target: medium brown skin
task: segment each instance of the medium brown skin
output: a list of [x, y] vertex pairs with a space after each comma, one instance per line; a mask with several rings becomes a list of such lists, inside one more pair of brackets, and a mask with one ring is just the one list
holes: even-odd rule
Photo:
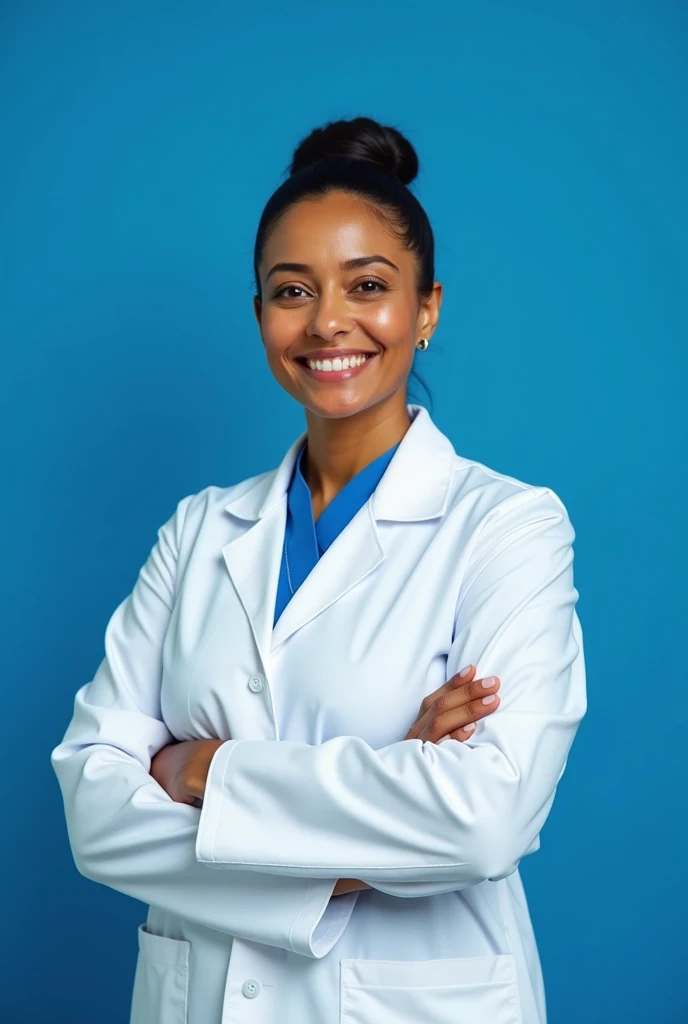
[[[337, 191], [325, 197], [301, 201], [282, 215], [268, 238], [260, 267], [262, 301], [254, 298], [254, 310], [270, 369], [281, 387], [305, 408], [308, 441], [303, 471], [311, 492], [314, 520], [356, 474], [402, 439], [411, 424], [407, 409], [407, 381], [419, 338], [431, 339], [439, 319], [443, 285], [436, 281], [428, 298], [419, 298], [416, 287], [416, 258], [360, 197]], [[484, 690], [472, 670], [463, 680], [455, 676], [423, 700], [417, 718], [405, 738], [436, 742], [446, 736], [463, 741], [472, 735], [463, 728], [492, 713], [499, 706], [499, 697], [490, 705], [482, 705], [482, 695], [496, 693], [500, 682]], [[174, 800], [197, 805], [203, 798], [210, 761], [222, 741], [213, 739], [178, 742], [161, 749], [152, 759], [150, 773]], [[347, 380], [317, 380], [295, 358], [322, 349], [352, 348], [375, 355], [362, 372]], [[341, 269], [340, 262], [378, 254], [395, 264], [395, 269], [380, 261], [353, 269]], [[370, 888], [365, 881], [339, 878], [332, 895]], [[310, 270], [272, 269], [281, 262], [306, 264]]]
[[[304, 200], [283, 214], [267, 242], [260, 269], [263, 301], [254, 298], [254, 308], [270, 369], [280, 385], [305, 408], [308, 442], [304, 472], [312, 494], [314, 520], [355, 474], [401, 440], [410, 425], [406, 404], [406, 386], [418, 339], [432, 337], [439, 318], [443, 286], [437, 281], [430, 296], [422, 301], [416, 293], [416, 260], [360, 199], [338, 191], [324, 198]], [[377, 354], [363, 372], [349, 380], [335, 382], [315, 380], [294, 359], [316, 349], [350, 347]], [[344, 272], [339, 265], [342, 260], [379, 254], [396, 264], [398, 271], [380, 262]], [[305, 263], [313, 269], [309, 272], [270, 271], [279, 261]]]

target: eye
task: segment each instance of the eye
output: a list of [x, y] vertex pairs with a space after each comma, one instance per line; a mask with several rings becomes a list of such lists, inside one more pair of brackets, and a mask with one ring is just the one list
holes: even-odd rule
[[[373, 278], [368, 278], [358, 283], [355, 290], [362, 285], [375, 285], [377, 289], [384, 291], [387, 290], [387, 286], [383, 282]], [[363, 294], [376, 294], [377, 290], [365, 288]]]
[[306, 291], [299, 286], [288, 285], [281, 288], [277, 290], [274, 294], [273, 298], [299, 298], [302, 296], [289, 296], [284, 294], [290, 290], [294, 290], [302, 292]]

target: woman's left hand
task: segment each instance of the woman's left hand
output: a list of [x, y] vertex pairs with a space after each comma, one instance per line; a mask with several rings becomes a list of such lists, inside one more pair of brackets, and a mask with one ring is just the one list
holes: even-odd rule
[[171, 743], [156, 753], [151, 762], [150, 774], [168, 794], [173, 801], [199, 806], [204, 796], [207, 776], [211, 760], [215, 752], [224, 741], [212, 739], [203, 739]]

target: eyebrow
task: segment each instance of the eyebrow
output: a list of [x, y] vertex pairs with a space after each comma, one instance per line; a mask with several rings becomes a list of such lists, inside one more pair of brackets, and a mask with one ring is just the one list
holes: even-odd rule
[[[398, 272], [399, 268], [395, 264], [385, 257], [379, 254], [374, 255], [358, 257], [340, 263], [340, 269], [345, 270], [351, 270], [366, 266], [373, 263], [382, 263], [387, 265]], [[272, 274], [278, 271], [289, 271], [306, 273], [311, 272], [313, 268], [308, 264], [293, 262], [279, 262], [272, 267], [266, 276], [266, 283]]]

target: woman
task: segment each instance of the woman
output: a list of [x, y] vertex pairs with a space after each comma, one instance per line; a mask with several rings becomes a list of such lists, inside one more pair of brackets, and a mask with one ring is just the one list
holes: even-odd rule
[[269, 365], [278, 382], [305, 410], [307, 430], [291, 444], [276, 470], [184, 497], [163, 527], [133, 589], [106, 625], [104, 658], [91, 682], [76, 693], [73, 719], [51, 759], [62, 789], [72, 851], [80, 873], [150, 904], [140, 931], [131, 1024], [219, 1024], [224, 1021], [270, 1024], [545, 1024], [545, 1000], [539, 957], [517, 864], [535, 850], [586, 703], [583, 649], [572, 566], [574, 532], [564, 505], [550, 488], [530, 485], [457, 454], [424, 407], [406, 403], [414, 352], [424, 350], [438, 323], [442, 285], [434, 281], [433, 236], [426, 215], [408, 186], [419, 168], [414, 148], [399, 132], [365, 117], [318, 128], [297, 147], [289, 177], [268, 201], [257, 231], [255, 312]]

